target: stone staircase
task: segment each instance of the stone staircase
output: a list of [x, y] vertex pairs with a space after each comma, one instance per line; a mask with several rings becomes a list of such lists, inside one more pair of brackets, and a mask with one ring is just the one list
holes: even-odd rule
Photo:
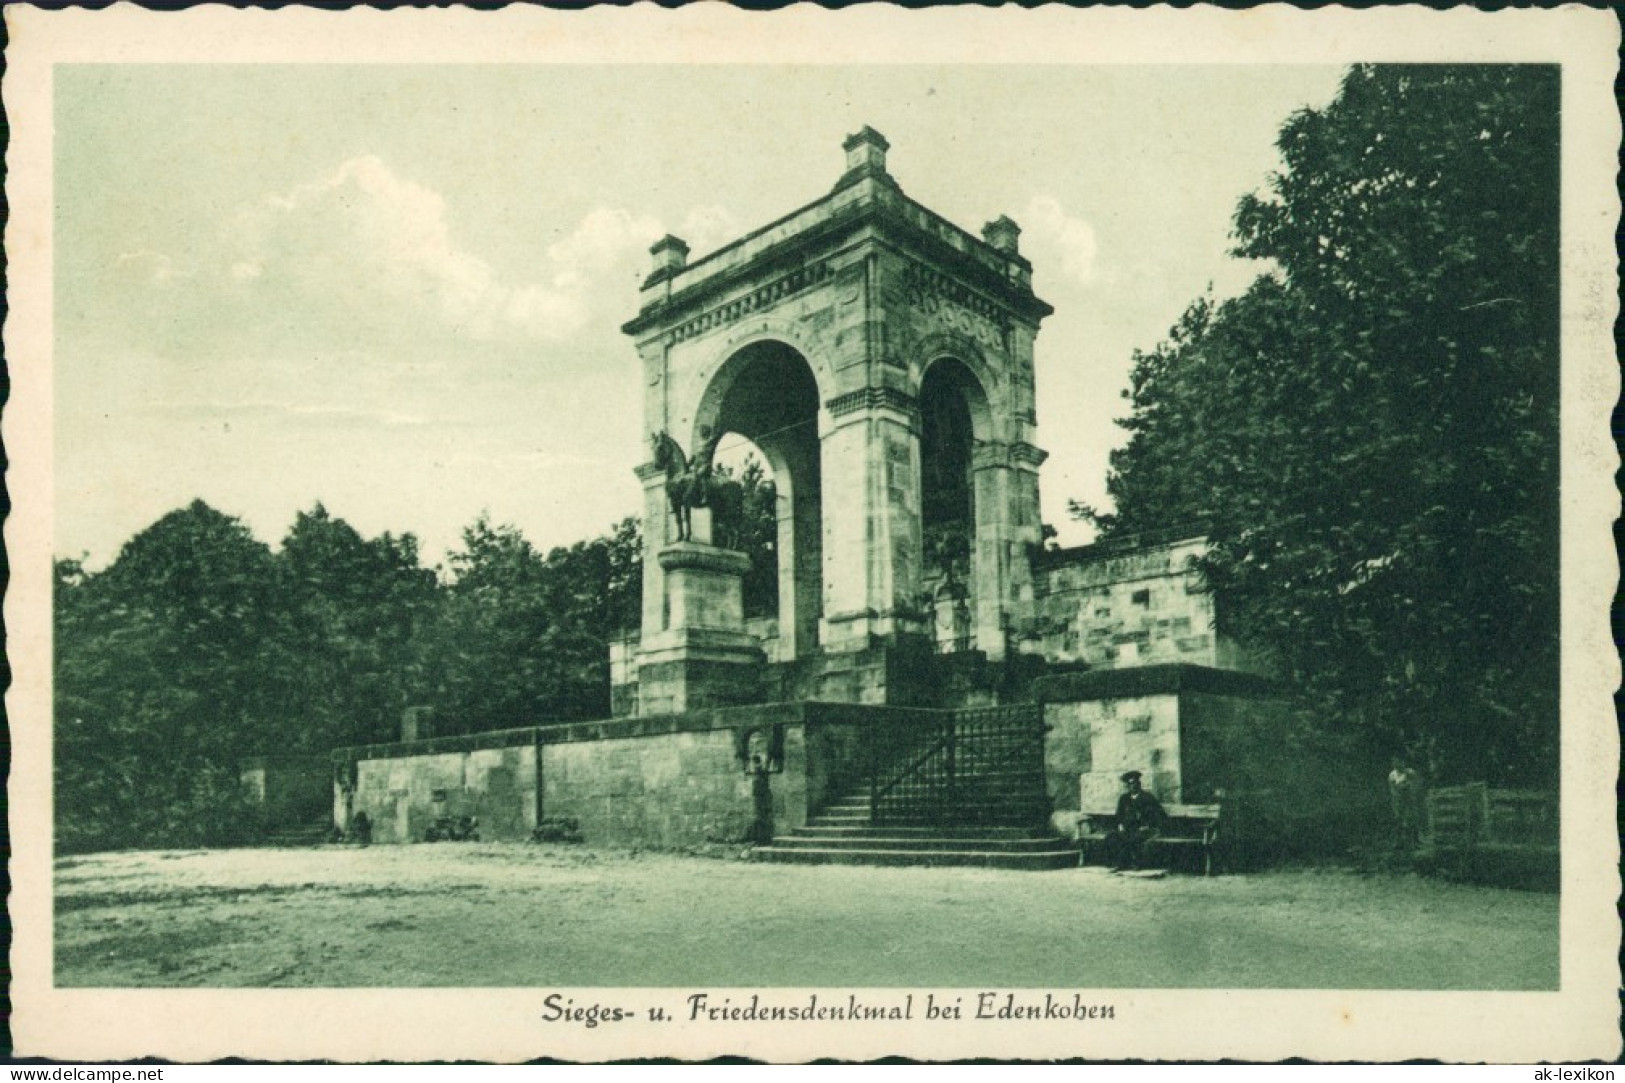
[[297, 848], [318, 846], [329, 842], [333, 826], [328, 822], [317, 821], [304, 824], [275, 828], [268, 832], [262, 844], [267, 847], [278, 848]]
[[775, 837], [769, 845], [755, 847], [752, 855], [758, 860], [781, 863], [922, 866], [959, 866], [1035, 870], [1075, 867], [1079, 864], [1079, 845], [1038, 827], [1024, 827], [1007, 822], [1013, 819], [1036, 823], [1022, 801], [995, 805], [985, 801], [965, 806], [968, 823], [961, 825], [922, 825], [870, 826], [870, 803], [866, 787], [833, 803], [789, 835]]

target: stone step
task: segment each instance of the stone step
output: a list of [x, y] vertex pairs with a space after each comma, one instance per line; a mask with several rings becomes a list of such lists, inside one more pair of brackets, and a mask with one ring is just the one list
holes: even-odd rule
[[[1048, 796], [1046, 790], [1040, 785], [1025, 784], [1020, 786], [998, 786], [966, 785], [960, 787], [959, 793], [966, 801], [983, 804], [999, 802], [1035, 802]], [[820, 814], [834, 814], [867, 813], [871, 806], [870, 799], [866, 796], [862, 798], [848, 798], [824, 805]], [[882, 803], [895, 803], [897, 797], [883, 798]]]
[[288, 828], [279, 828], [268, 833], [265, 837], [265, 845], [272, 847], [296, 847], [320, 845], [328, 841], [332, 832], [332, 826], [324, 823]]
[[955, 838], [1005, 836], [1021, 838], [1042, 835], [1052, 830], [1042, 816], [1013, 814], [1008, 816], [973, 819], [960, 818], [952, 822], [919, 821], [870, 823], [866, 820], [839, 823], [811, 822], [793, 832], [798, 836], [838, 838], [866, 834], [876, 834], [897, 837], [907, 834]]
[[[1046, 796], [1035, 794], [1021, 795], [1002, 795], [996, 798], [970, 797], [955, 802], [953, 807], [964, 814], [960, 817], [964, 822], [972, 822], [984, 814], [1048, 812], [1048, 802]], [[858, 820], [867, 821], [870, 815], [870, 807], [858, 808], [827, 809], [809, 818], [809, 822], [852, 822]], [[898, 801], [880, 803], [879, 812], [882, 818], [894, 817], [902, 811], [905, 803]]]
[[1047, 870], [1076, 867], [1079, 862], [1079, 851], [1057, 839], [1054, 849], [1031, 852], [1012, 852], [993, 850], [927, 850], [872, 848], [792, 848], [773, 846], [755, 848], [754, 859], [776, 863], [819, 864], [843, 864], [940, 867], [959, 866], [1021, 870]]
[[[957, 793], [965, 799], [984, 803], [999, 800], [1013, 800], [1034, 799], [1046, 796], [1048, 791], [1040, 784], [1027, 783], [997, 786], [965, 785], [958, 787]], [[863, 810], [870, 808], [870, 799], [866, 796], [862, 798], [845, 798], [822, 806], [824, 812], [845, 812]], [[893, 793], [880, 798], [882, 803], [893, 803], [903, 798], [901, 794]]]
[[771, 844], [774, 848], [806, 849], [955, 850], [1001, 852], [1037, 852], [1055, 850], [1057, 839], [1042, 837], [987, 837], [969, 832], [908, 836], [878, 829], [870, 833], [833, 837], [822, 835], [807, 836], [798, 834], [775, 837]]
[[[1019, 816], [1048, 812], [1047, 802], [1033, 797], [990, 800], [960, 800], [953, 804], [957, 822], [971, 822], [990, 817], [1001, 819], [1009, 815]], [[903, 813], [902, 803], [883, 803], [879, 810], [881, 820], [901, 818]]]
[[870, 813], [867, 807], [860, 810], [825, 811], [809, 819], [809, 823], [830, 824], [868, 824]]
[[824, 825], [810, 824], [795, 831], [796, 836], [835, 839], [876, 834], [882, 834], [888, 837], [912, 837], [931, 838], [962, 837], [971, 832], [977, 837], [984, 838], [1017, 839], [1049, 837], [1045, 829], [1033, 826], [977, 826], [973, 828], [946, 826], [888, 826], [873, 828], [865, 825]]

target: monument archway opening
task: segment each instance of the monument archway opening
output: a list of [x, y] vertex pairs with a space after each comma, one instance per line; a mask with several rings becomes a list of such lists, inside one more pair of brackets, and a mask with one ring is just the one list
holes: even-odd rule
[[[761, 340], [737, 350], [719, 368], [696, 410], [696, 435], [708, 429], [718, 441], [719, 452], [730, 452], [742, 471], [744, 448], [758, 453], [771, 485], [776, 534], [771, 548], [750, 553], [755, 560], [774, 559], [777, 565], [770, 570], [753, 567], [745, 582], [747, 618], [775, 618], [762, 645], [770, 658], [788, 661], [817, 648], [822, 591], [822, 494], [818, 424], [819, 394], [813, 370], [801, 352], [778, 340]], [[769, 608], [761, 594], [769, 581], [776, 593]], [[742, 507], [739, 513], [748, 518], [761, 516], [763, 508]]]
[[975, 647], [973, 617], [977, 599], [975, 574], [977, 505], [973, 461], [976, 444], [987, 439], [988, 415], [986, 396], [973, 372], [957, 358], [943, 356], [929, 364], [922, 379], [919, 398], [921, 422], [921, 519], [923, 554], [922, 582], [934, 622], [934, 638], [938, 651], [963, 651]]
[[742, 603], [746, 621], [776, 623], [779, 608], [778, 589], [778, 518], [776, 477], [765, 455], [749, 438], [730, 432], [719, 443], [713, 461], [717, 485], [731, 489], [728, 502], [736, 502], [733, 493], [737, 492], [737, 507], [730, 507], [731, 521], [713, 519], [713, 539], [716, 544], [744, 553], [752, 563], [744, 577]]

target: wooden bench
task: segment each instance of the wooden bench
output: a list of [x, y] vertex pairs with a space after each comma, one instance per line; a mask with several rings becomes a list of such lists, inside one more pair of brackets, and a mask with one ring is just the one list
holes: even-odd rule
[[[1163, 806], [1168, 818], [1162, 831], [1146, 843], [1147, 847], [1199, 848], [1204, 876], [1211, 875], [1218, 845], [1222, 805], [1215, 804], [1168, 804]], [[1104, 847], [1106, 840], [1116, 829], [1115, 805], [1111, 810], [1085, 810], [1079, 815], [1078, 840], [1085, 844], [1084, 854], [1093, 846]]]

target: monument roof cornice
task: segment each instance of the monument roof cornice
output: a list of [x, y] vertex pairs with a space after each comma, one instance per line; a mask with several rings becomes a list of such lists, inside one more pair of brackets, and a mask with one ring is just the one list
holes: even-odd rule
[[842, 243], [866, 228], [936, 261], [1020, 315], [1036, 321], [1052, 313], [1054, 308], [1033, 294], [1030, 284], [1031, 263], [1019, 254], [1001, 251], [904, 194], [888, 174], [844, 177], [832, 192], [755, 230], [690, 264], [659, 270], [644, 283], [646, 287], [669, 281], [668, 293], [645, 303], [639, 314], [621, 327], [624, 333], [635, 336], [658, 330], [693, 315], [715, 297], [781, 266], [787, 269], [819, 254], [833, 254]]

